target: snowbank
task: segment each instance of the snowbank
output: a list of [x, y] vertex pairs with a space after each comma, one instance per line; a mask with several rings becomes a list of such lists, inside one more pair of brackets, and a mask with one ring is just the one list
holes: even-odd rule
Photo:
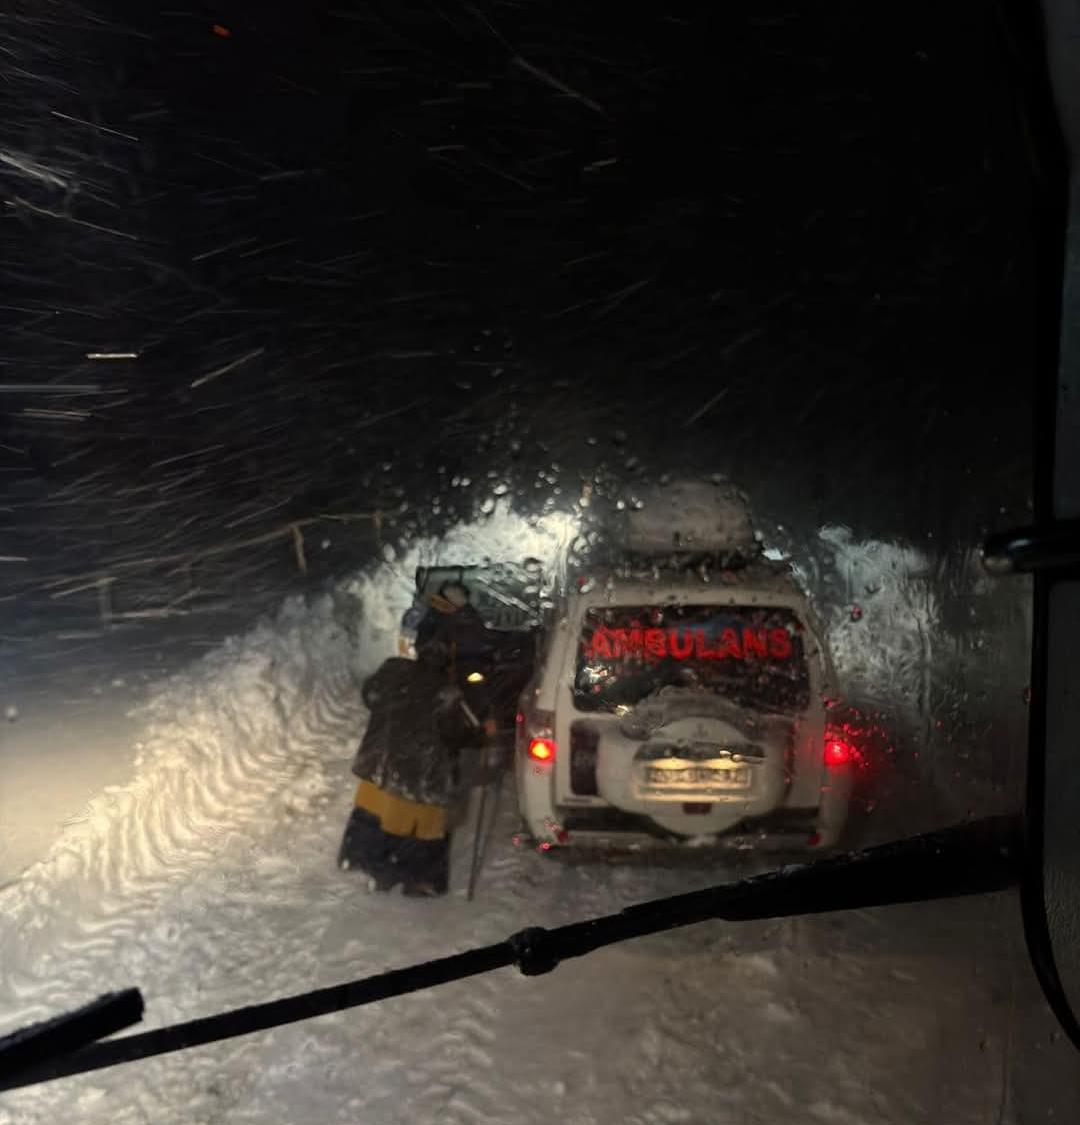
[[[351, 756], [364, 721], [358, 686], [364, 675], [395, 650], [398, 624], [411, 599], [416, 565], [521, 557], [538, 558], [550, 574], [558, 571], [575, 528], [559, 515], [525, 520], [502, 505], [475, 524], [460, 526], [442, 540], [424, 540], [399, 554], [388, 548], [386, 560], [311, 602], [290, 598], [273, 619], [264, 620], [245, 636], [231, 638], [184, 673], [164, 683], [142, 712], [146, 725], [131, 784], [107, 788], [57, 842], [46, 858], [0, 895], [0, 962], [4, 967], [0, 999], [4, 1027], [36, 1019], [103, 990], [98, 950], [133, 937], [169, 887], [219, 863], [223, 850], [239, 842], [251, 852], [260, 852], [280, 829], [326, 804], [341, 783], [327, 771]], [[112, 983], [120, 983], [133, 966], [116, 966]]]
[[[908, 543], [856, 538], [846, 526], [824, 526], [813, 542], [790, 561], [824, 621], [844, 700], [860, 709], [896, 753], [895, 764], [905, 771], [905, 787], [921, 776], [931, 787], [917, 802], [940, 820], [1012, 811], [1022, 791], [1027, 715], [1021, 686], [1027, 681], [1030, 644], [1030, 591], [1025, 581], [990, 579], [982, 569], [975, 550], [926, 550]], [[1013, 685], [1011, 694], [1002, 695], [1002, 685]]]
[[926, 553], [910, 545], [871, 539], [858, 541], [845, 526], [827, 526], [820, 531], [818, 549], [810, 563], [818, 566], [814, 578], [824, 607], [832, 656], [849, 696], [878, 705], [901, 702], [912, 705], [917, 713], [928, 714], [930, 678], [935, 655], [933, 643], [946, 641], [941, 632], [939, 592], [932, 580], [931, 560]]

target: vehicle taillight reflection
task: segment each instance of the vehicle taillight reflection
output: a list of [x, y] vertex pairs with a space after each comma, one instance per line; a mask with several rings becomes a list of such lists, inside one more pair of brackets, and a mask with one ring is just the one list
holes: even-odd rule
[[857, 749], [848, 741], [835, 735], [828, 735], [825, 740], [824, 753], [824, 760], [827, 767], [833, 769], [840, 769], [852, 765], [857, 762], [860, 756]]
[[538, 762], [550, 762], [554, 760], [556, 752], [556, 744], [553, 739], [541, 738], [533, 738], [530, 742], [527, 750], [529, 757]]

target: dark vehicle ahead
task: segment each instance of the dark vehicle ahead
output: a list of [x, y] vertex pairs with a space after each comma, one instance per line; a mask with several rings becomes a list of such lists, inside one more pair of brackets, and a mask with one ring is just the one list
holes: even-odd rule
[[[416, 570], [416, 593], [413, 604], [403, 617], [399, 639], [399, 655], [414, 658], [417, 636], [439, 616], [444, 614], [452, 630], [453, 616], [471, 609], [478, 627], [456, 631], [459, 638], [454, 645], [453, 674], [475, 716], [494, 716], [500, 735], [509, 736], [514, 730], [518, 696], [533, 675], [536, 631], [540, 623], [540, 573], [537, 564], [500, 564], [423, 567]], [[464, 590], [464, 600], [455, 594]]]

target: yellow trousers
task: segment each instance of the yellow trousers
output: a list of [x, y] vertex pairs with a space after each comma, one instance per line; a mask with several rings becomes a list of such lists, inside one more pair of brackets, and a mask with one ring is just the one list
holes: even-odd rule
[[390, 794], [382, 790], [369, 781], [361, 781], [355, 796], [355, 806], [377, 817], [383, 830], [392, 835], [406, 837], [412, 836], [422, 840], [434, 840], [443, 838], [447, 831], [447, 817], [445, 808], [417, 803]]

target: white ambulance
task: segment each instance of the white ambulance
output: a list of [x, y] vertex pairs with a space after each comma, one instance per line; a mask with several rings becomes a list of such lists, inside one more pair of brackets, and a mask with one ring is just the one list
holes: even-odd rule
[[[659, 531], [641, 520], [627, 530], [628, 563], [582, 575], [552, 611], [540, 636], [535, 670], [519, 704], [515, 758], [518, 803], [529, 832], [543, 850], [596, 846], [612, 849], [681, 844], [810, 850], [836, 845], [845, 821], [860, 750], [844, 730], [830, 722], [837, 685], [822, 631], [787, 564], [763, 559], [736, 493], [697, 488], [681, 505], [670, 495], [652, 511], [661, 519]], [[675, 515], [695, 506], [709, 514], [718, 505], [725, 514], [696, 535], [677, 529]]]

